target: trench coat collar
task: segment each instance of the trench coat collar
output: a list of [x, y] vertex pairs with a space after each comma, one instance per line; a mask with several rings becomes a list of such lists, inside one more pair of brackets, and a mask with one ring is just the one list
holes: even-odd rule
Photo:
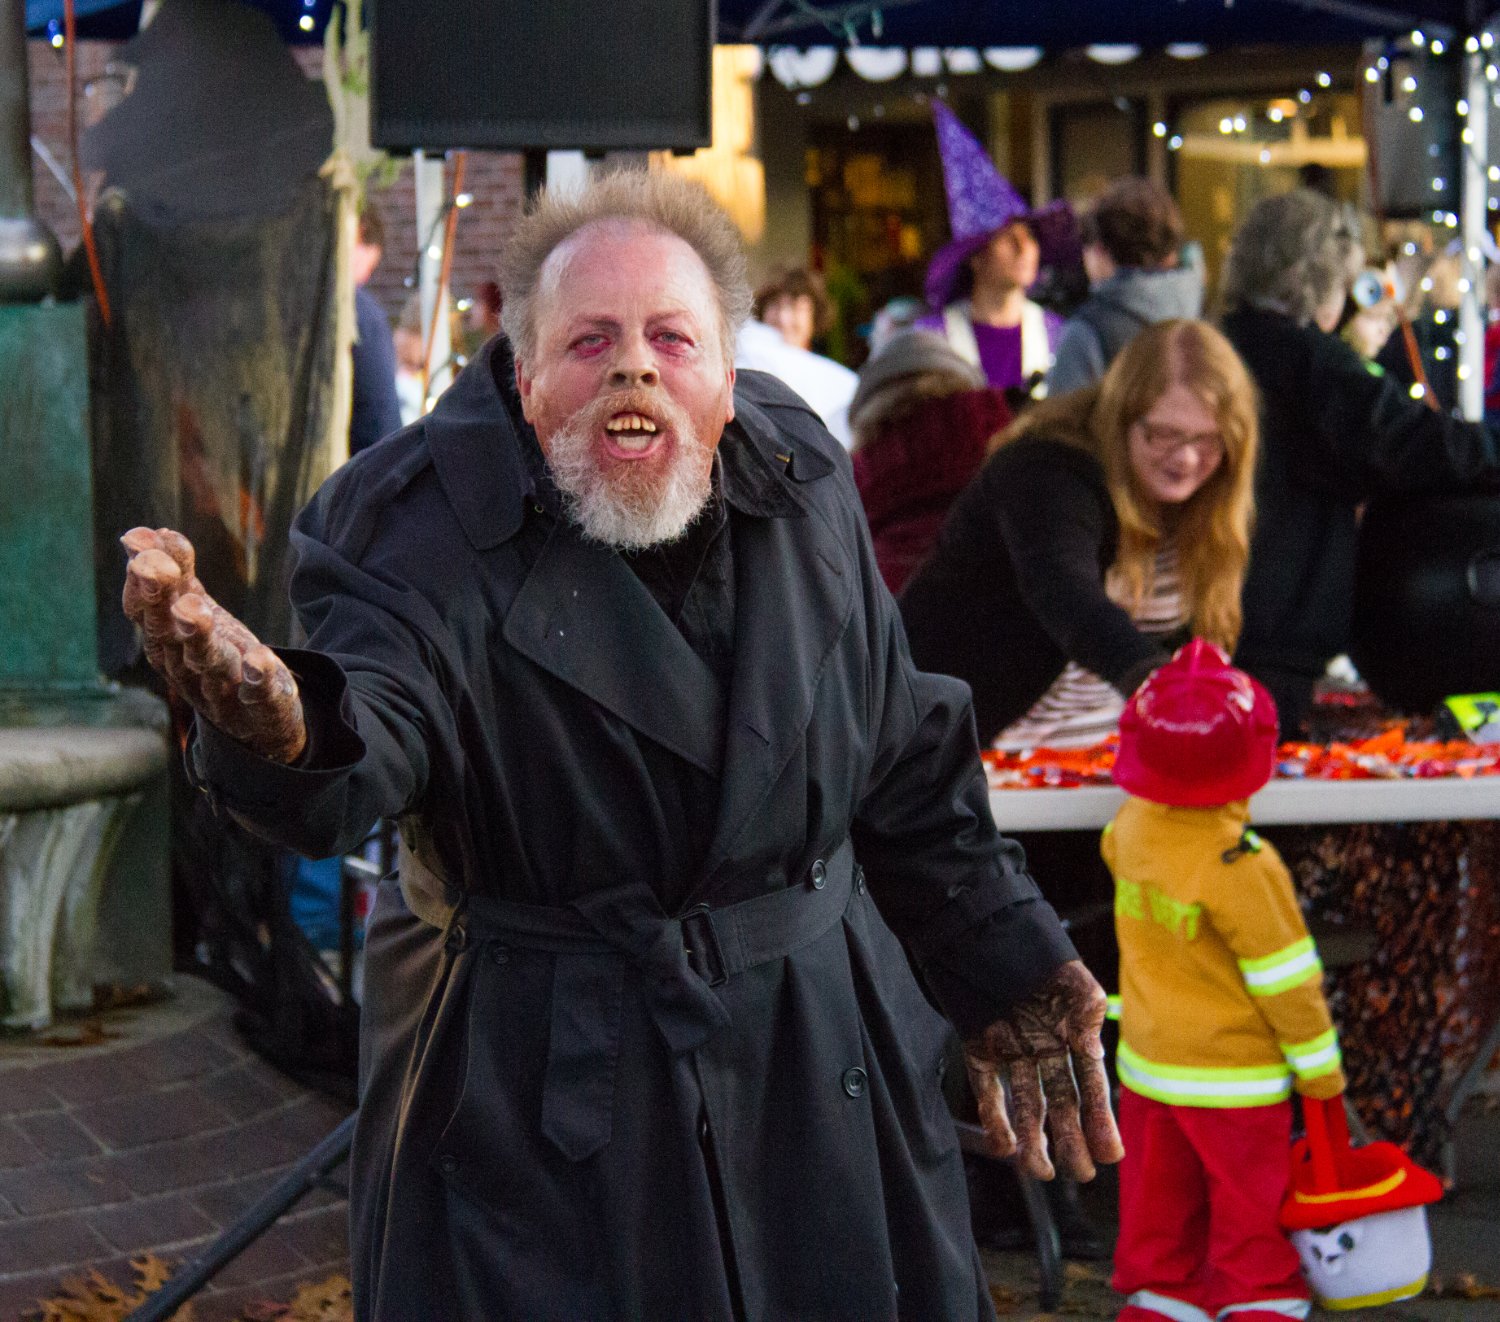
[[[721, 870], [769, 797], [774, 784], [805, 737], [827, 660], [848, 626], [853, 613], [857, 572], [845, 542], [824, 513], [825, 502], [814, 503], [797, 489], [832, 474], [835, 465], [816, 450], [789, 446], [768, 411], [752, 405], [739, 408], [738, 420], [760, 461], [780, 468], [788, 479], [779, 486], [782, 497], [801, 507], [802, 517], [748, 518], [737, 522], [735, 540], [736, 640], [732, 682], [727, 711], [719, 815], [695, 901], [713, 892]], [[825, 842], [830, 852], [842, 842]]]
[[[616, 550], [588, 541], [567, 519], [557, 519], [505, 618], [505, 640], [539, 666], [619, 716], [634, 728], [725, 783], [713, 854], [727, 848], [744, 823], [745, 809], [761, 802], [811, 717], [815, 677], [852, 611], [853, 568], [837, 536], [797, 488], [832, 473], [833, 463], [814, 449], [791, 445], [775, 419], [775, 391], [748, 372], [720, 448], [724, 496], [737, 514], [735, 559], [737, 632], [731, 693], [726, 697], [707, 663], [696, 654]], [[424, 423], [435, 469], [468, 539], [477, 550], [490, 550], [515, 537], [531, 504], [543, 495], [523, 448], [532, 442], [512, 387], [511, 357], [503, 338], [494, 337], [470, 363]], [[752, 621], [781, 621], [787, 626], [773, 643]]]

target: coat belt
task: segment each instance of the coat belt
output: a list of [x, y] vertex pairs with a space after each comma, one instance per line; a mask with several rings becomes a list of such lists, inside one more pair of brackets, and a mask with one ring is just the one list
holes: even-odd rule
[[648, 885], [632, 883], [586, 895], [565, 906], [523, 905], [477, 894], [465, 898], [449, 925], [448, 944], [460, 950], [473, 941], [496, 941], [509, 946], [555, 953], [548, 1057], [543, 1090], [541, 1130], [570, 1160], [583, 1160], [610, 1142], [621, 1011], [628, 970], [633, 968], [653, 1022], [673, 1055], [694, 1051], [732, 1020], [715, 988], [750, 968], [783, 957], [819, 939], [840, 920], [853, 894], [856, 871], [851, 843], [846, 839], [827, 860], [818, 859], [801, 881], [721, 908], [700, 904], [679, 915], [667, 917]]

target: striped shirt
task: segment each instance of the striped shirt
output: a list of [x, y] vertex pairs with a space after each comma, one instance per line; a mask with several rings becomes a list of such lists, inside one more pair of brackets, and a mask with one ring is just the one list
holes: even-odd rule
[[[1116, 730], [1125, 700], [1111, 684], [1070, 660], [1048, 689], [1025, 714], [1000, 733], [994, 741], [994, 748], [1010, 752], [1039, 747], [1082, 747], [1100, 742]], [[1156, 555], [1150, 587], [1131, 620], [1144, 635], [1164, 635], [1172, 632], [1187, 622], [1180, 587], [1176, 546], [1166, 543]]]

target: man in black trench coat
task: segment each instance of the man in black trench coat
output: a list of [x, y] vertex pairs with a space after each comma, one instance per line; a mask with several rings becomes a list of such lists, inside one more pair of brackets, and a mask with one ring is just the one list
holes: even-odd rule
[[545, 198], [519, 228], [503, 267], [505, 328], [423, 420], [355, 459], [326, 484], [296, 523], [293, 598], [310, 637], [306, 650], [267, 649], [206, 596], [180, 534], [134, 529], [125, 602], [152, 659], [200, 712], [191, 763], [206, 793], [255, 832], [315, 857], [350, 849], [377, 816], [401, 820], [401, 877], [383, 886], [368, 938], [360, 1118], [352, 1164], [352, 1253], [358, 1317], [386, 1321], [985, 1319], [993, 1314], [969, 1228], [962, 1166], [939, 1083], [948, 1019], [958, 1026], [993, 1146], [1050, 1175], [1043, 1111], [1061, 1166], [1083, 1177], [1120, 1155], [1101, 1064], [1102, 997], [990, 814], [965, 686], [916, 671], [872, 555], [846, 458], [803, 402], [768, 377], [732, 371], [733, 331], [748, 307], [743, 255], [730, 222], [700, 191], [666, 173], [609, 176], [576, 198]]

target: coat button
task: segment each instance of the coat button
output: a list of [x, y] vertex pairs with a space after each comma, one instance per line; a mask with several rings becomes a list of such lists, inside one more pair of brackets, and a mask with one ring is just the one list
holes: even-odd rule
[[510, 959], [510, 952], [508, 947], [502, 944], [496, 944], [492, 951], [492, 959], [497, 964], [503, 965], [508, 963]]
[[861, 1067], [851, 1067], [842, 1074], [842, 1085], [846, 1094], [852, 1098], [857, 1098], [863, 1096], [867, 1087], [867, 1074]]
[[457, 1171], [458, 1167], [458, 1162], [457, 1157], [451, 1154], [443, 1154], [439, 1159], [439, 1166], [443, 1173], [451, 1175]]
[[827, 872], [826, 865], [822, 859], [818, 859], [813, 862], [810, 872], [811, 885], [816, 889], [821, 889], [826, 885]]

